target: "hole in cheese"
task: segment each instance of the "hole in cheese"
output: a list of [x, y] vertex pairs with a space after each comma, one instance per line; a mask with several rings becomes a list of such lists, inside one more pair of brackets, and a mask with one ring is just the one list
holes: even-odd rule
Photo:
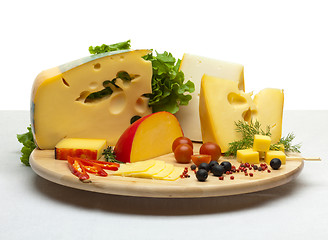
[[63, 78], [62, 77], [62, 81], [64, 84], [65, 85], [68, 87], [70, 87], [70, 86], [67, 81]]
[[90, 93], [89, 91], [84, 91], [80, 93], [80, 96], [74, 101], [79, 101], [84, 103], [84, 102], [86, 98]]
[[95, 63], [97, 64], [93, 64], [95, 65], [93, 66], [95, 70], [100, 70], [101, 66], [101, 64], [99, 63]]
[[239, 105], [246, 104], [247, 102], [247, 100], [245, 98], [238, 94], [231, 92], [233, 93], [229, 93], [227, 97], [228, 100], [230, 104], [235, 105]]
[[98, 87], [98, 83], [96, 82], [92, 82], [89, 84], [89, 88], [93, 90], [97, 88]]
[[141, 113], [141, 114], [146, 112], [148, 108], [148, 99], [144, 97], [139, 97], [136, 102], [135, 110], [139, 113]]
[[112, 97], [109, 104], [109, 109], [110, 113], [115, 114], [113, 115], [121, 113], [124, 109], [126, 104], [126, 96], [123, 91], [122, 91], [118, 93], [112, 96]]
[[242, 115], [243, 119], [247, 122], [249, 122], [251, 119], [252, 115], [252, 111], [249, 109], [245, 111], [242, 113]]

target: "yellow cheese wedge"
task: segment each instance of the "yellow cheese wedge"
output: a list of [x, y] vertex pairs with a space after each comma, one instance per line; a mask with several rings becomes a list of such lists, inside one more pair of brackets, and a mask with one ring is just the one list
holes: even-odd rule
[[56, 144], [55, 149], [55, 159], [66, 160], [68, 156], [95, 160], [99, 159], [102, 155], [104, 148], [105, 150], [106, 144], [106, 140], [104, 139], [92, 139], [70, 138], [65, 138], [60, 141], [60, 142]]
[[282, 131], [283, 108], [284, 104], [284, 92], [280, 89], [276, 89], [268, 88], [262, 90], [257, 94], [254, 97], [253, 101], [255, 105], [256, 111], [252, 111], [252, 119], [260, 122], [262, 127], [270, 126], [271, 138], [272, 144], [276, 143], [280, 140]]
[[149, 50], [137, 50], [133, 51], [126, 50], [93, 55], [83, 58], [40, 73], [35, 80], [32, 92], [31, 107], [32, 127], [36, 143], [40, 149], [54, 149], [55, 145], [63, 138], [85, 138], [106, 139], [108, 145], [113, 146], [126, 128], [130, 126], [130, 120], [135, 116], [144, 116], [150, 114], [151, 110], [148, 106], [148, 99], [142, 96], [146, 93], [151, 93], [152, 66], [150, 61], [143, 60], [142, 56], [149, 54]]
[[278, 142], [281, 136], [283, 105], [283, 91], [279, 89], [265, 89], [261, 91], [252, 99], [251, 97], [252, 93], [246, 93], [238, 89], [237, 83], [232, 81], [211, 76], [203, 75], [201, 86], [199, 109], [203, 142], [216, 142], [221, 148], [222, 152], [226, 152], [229, 147], [229, 143], [241, 139], [241, 134], [236, 132], [235, 122], [242, 121], [251, 122], [259, 121], [264, 131], [269, 125], [271, 132], [271, 137], [272, 143]]
[[182, 128], [184, 132], [184, 135], [194, 141], [202, 141], [201, 130], [199, 116], [199, 98], [201, 82], [201, 77], [205, 74], [229, 80], [236, 82], [239, 90], [244, 90], [244, 66], [240, 64], [228, 62], [223, 61], [189, 54], [185, 53], [183, 56], [180, 67], [180, 70], [184, 72], [185, 78], [187, 80], [191, 80], [195, 86], [195, 90], [192, 94], [191, 92], [192, 98], [186, 106], [180, 106], [180, 110], [175, 114], [179, 121]]
[[229, 147], [229, 143], [242, 138], [241, 135], [235, 131], [235, 122], [240, 121], [250, 121], [251, 117], [251, 111], [255, 109], [255, 107], [252, 101], [251, 94], [247, 94], [238, 89], [238, 84], [237, 82], [215, 77], [204, 75], [202, 79], [201, 85], [199, 109], [202, 136], [203, 142], [216, 142], [221, 148], [221, 152], [226, 152]]

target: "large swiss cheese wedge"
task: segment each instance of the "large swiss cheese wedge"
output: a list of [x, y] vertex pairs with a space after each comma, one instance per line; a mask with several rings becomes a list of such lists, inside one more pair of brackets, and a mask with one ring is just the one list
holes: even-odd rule
[[137, 50], [133, 51], [126, 50], [94, 55], [86, 57], [52, 69], [41, 72], [37, 77], [33, 85], [31, 111], [32, 123], [35, 140], [40, 149], [53, 149], [62, 138], [85, 138], [106, 139], [108, 145], [115, 145], [118, 139], [126, 128], [130, 126], [130, 120], [135, 116], [144, 116], [150, 114], [151, 110], [148, 106], [148, 99], [142, 96], [146, 93], [151, 93], [152, 66], [150, 61], [143, 60], [142, 56], [149, 54], [149, 50]]
[[201, 131], [198, 108], [199, 110], [199, 99], [201, 80], [203, 75], [205, 74], [233, 81], [237, 83], [237, 88], [244, 91], [244, 67], [240, 64], [227, 62], [195, 55], [188, 54], [184, 54], [181, 62], [180, 69], [184, 74], [186, 80], [191, 80], [195, 86], [195, 90], [192, 94], [191, 92], [192, 98], [186, 106], [180, 106], [179, 111], [175, 114], [179, 121], [186, 137], [187, 137], [194, 141], [202, 141]]
[[117, 160], [124, 162], [136, 162], [154, 158], [172, 152], [172, 143], [177, 138], [183, 136], [183, 133], [178, 121], [172, 113], [164, 112], [158, 112], [144, 117], [138, 120], [125, 130], [115, 146], [114, 151]]
[[239, 90], [236, 82], [231, 81], [215, 77], [204, 75], [202, 79], [200, 97], [200, 104], [199, 109], [203, 142], [216, 142], [221, 148], [222, 152], [226, 152], [229, 148], [229, 143], [236, 141], [241, 139], [241, 134], [237, 132], [235, 123], [239, 121], [254, 122], [257, 120], [261, 125], [261, 127], [264, 131], [269, 125], [270, 129], [272, 143], [278, 142], [281, 137], [283, 109], [284, 99], [283, 90], [279, 89], [264, 89], [254, 96], [254, 99], [250, 98], [252, 94]]
[[228, 150], [230, 142], [240, 139], [240, 134], [235, 131], [235, 121], [251, 121], [251, 113], [255, 107], [252, 101], [251, 94], [247, 94], [243, 91], [239, 90], [237, 82], [220, 78], [204, 75], [202, 79], [201, 86], [199, 108], [199, 114], [201, 125], [201, 129], [203, 142], [216, 142], [220, 147], [222, 152], [226, 152]]

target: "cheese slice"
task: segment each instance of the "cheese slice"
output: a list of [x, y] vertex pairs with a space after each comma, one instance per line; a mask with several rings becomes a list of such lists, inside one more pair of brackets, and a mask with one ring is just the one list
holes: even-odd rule
[[229, 147], [229, 143], [236, 140], [241, 139], [241, 135], [235, 131], [235, 122], [240, 121], [246, 121], [250, 123], [252, 111], [256, 109], [251, 97], [251, 93], [248, 94], [243, 91], [238, 89], [238, 82], [224, 79], [206, 75], [204, 75], [202, 79], [201, 85], [199, 109], [202, 136], [203, 142], [212, 142], [217, 143], [220, 147], [222, 152], [226, 152]]
[[31, 109], [32, 127], [36, 143], [40, 149], [53, 149], [58, 141], [64, 138], [85, 138], [106, 139], [108, 145], [113, 146], [124, 131], [130, 124], [131, 119], [135, 116], [144, 116], [150, 114], [151, 110], [148, 106], [148, 99], [142, 96], [146, 93], [151, 93], [152, 66], [150, 61], [143, 60], [142, 56], [149, 54], [149, 50], [138, 50], [132, 51], [125, 50], [94, 55], [83, 58], [40, 73], [35, 80], [32, 92]]
[[166, 177], [173, 172], [174, 168], [174, 165], [172, 164], [166, 163], [165, 166], [166, 167], [156, 174], [153, 175], [152, 178], [157, 179], [162, 179]]
[[165, 167], [165, 162], [163, 161], [156, 161], [154, 165], [146, 171], [134, 173], [129, 174], [128, 176], [134, 177], [145, 178], [152, 178], [153, 176], [153, 175], [157, 174], [162, 171]]
[[167, 176], [161, 179], [163, 180], [170, 181], [174, 181], [180, 178], [180, 177], [184, 170], [184, 167], [175, 167], [173, 171]]
[[138, 173], [147, 171], [149, 169], [155, 165], [156, 161], [154, 160], [148, 160], [146, 161], [137, 162], [133, 163], [121, 164], [119, 169], [115, 172], [113, 172], [113, 175], [119, 175], [128, 176], [134, 173]]
[[180, 70], [184, 72], [185, 78], [187, 80], [191, 80], [195, 86], [195, 90], [192, 94], [191, 92], [192, 98], [186, 106], [180, 106], [180, 110], [175, 114], [179, 121], [182, 128], [184, 132], [184, 135], [194, 141], [202, 141], [201, 131], [198, 108], [199, 110], [199, 99], [201, 80], [202, 76], [205, 74], [233, 81], [237, 83], [238, 89], [244, 90], [244, 67], [240, 64], [227, 62], [195, 55], [188, 54], [184, 54], [182, 60], [180, 67]]

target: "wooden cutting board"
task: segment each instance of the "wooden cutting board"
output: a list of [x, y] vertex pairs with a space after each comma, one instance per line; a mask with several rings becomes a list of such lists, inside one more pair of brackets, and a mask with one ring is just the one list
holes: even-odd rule
[[[199, 182], [196, 178], [194, 173], [189, 169], [190, 178], [179, 179], [175, 181], [168, 181], [128, 177], [115, 176], [111, 176], [108, 170], [109, 176], [105, 177], [97, 176], [90, 174], [91, 183], [83, 183], [69, 171], [66, 161], [54, 159], [54, 150], [41, 150], [35, 149], [30, 156], [30, 163], [33, 170], [40, 176], [48, 180], [58, 184], [74, 188], [101, 193], [131, 196], [165, 198], [194, 198], [233, 195], [259, 191], [279, 186], [289, 182], [298, 176], [304, 165], [303, 158], [299, 155], [294, 155], [286, 159], [287, 163], [278, 170], [272, 170], [271, 173], [248, 170], [254, 173], [253, 177], [247, 176], [243, 173], [233, 173], [234, 179], [230, 180], [230, 175], [226, 175], [223, 181], [209, 173], [208, 179], [204, 182]], [[159, 160], [163, 160], [179, 166], [189, 167], [192, 164], [180, 164], [176, 163], [173, 153], [154, 158]], [[228, 159], [232, 164], [238, 167], [239, 163], [234, 159]], [[199, 150], [200, 144], [194, 144], [194, 150], [195, 154]], [[227, 159], [221, 157], [220, 161]]]

